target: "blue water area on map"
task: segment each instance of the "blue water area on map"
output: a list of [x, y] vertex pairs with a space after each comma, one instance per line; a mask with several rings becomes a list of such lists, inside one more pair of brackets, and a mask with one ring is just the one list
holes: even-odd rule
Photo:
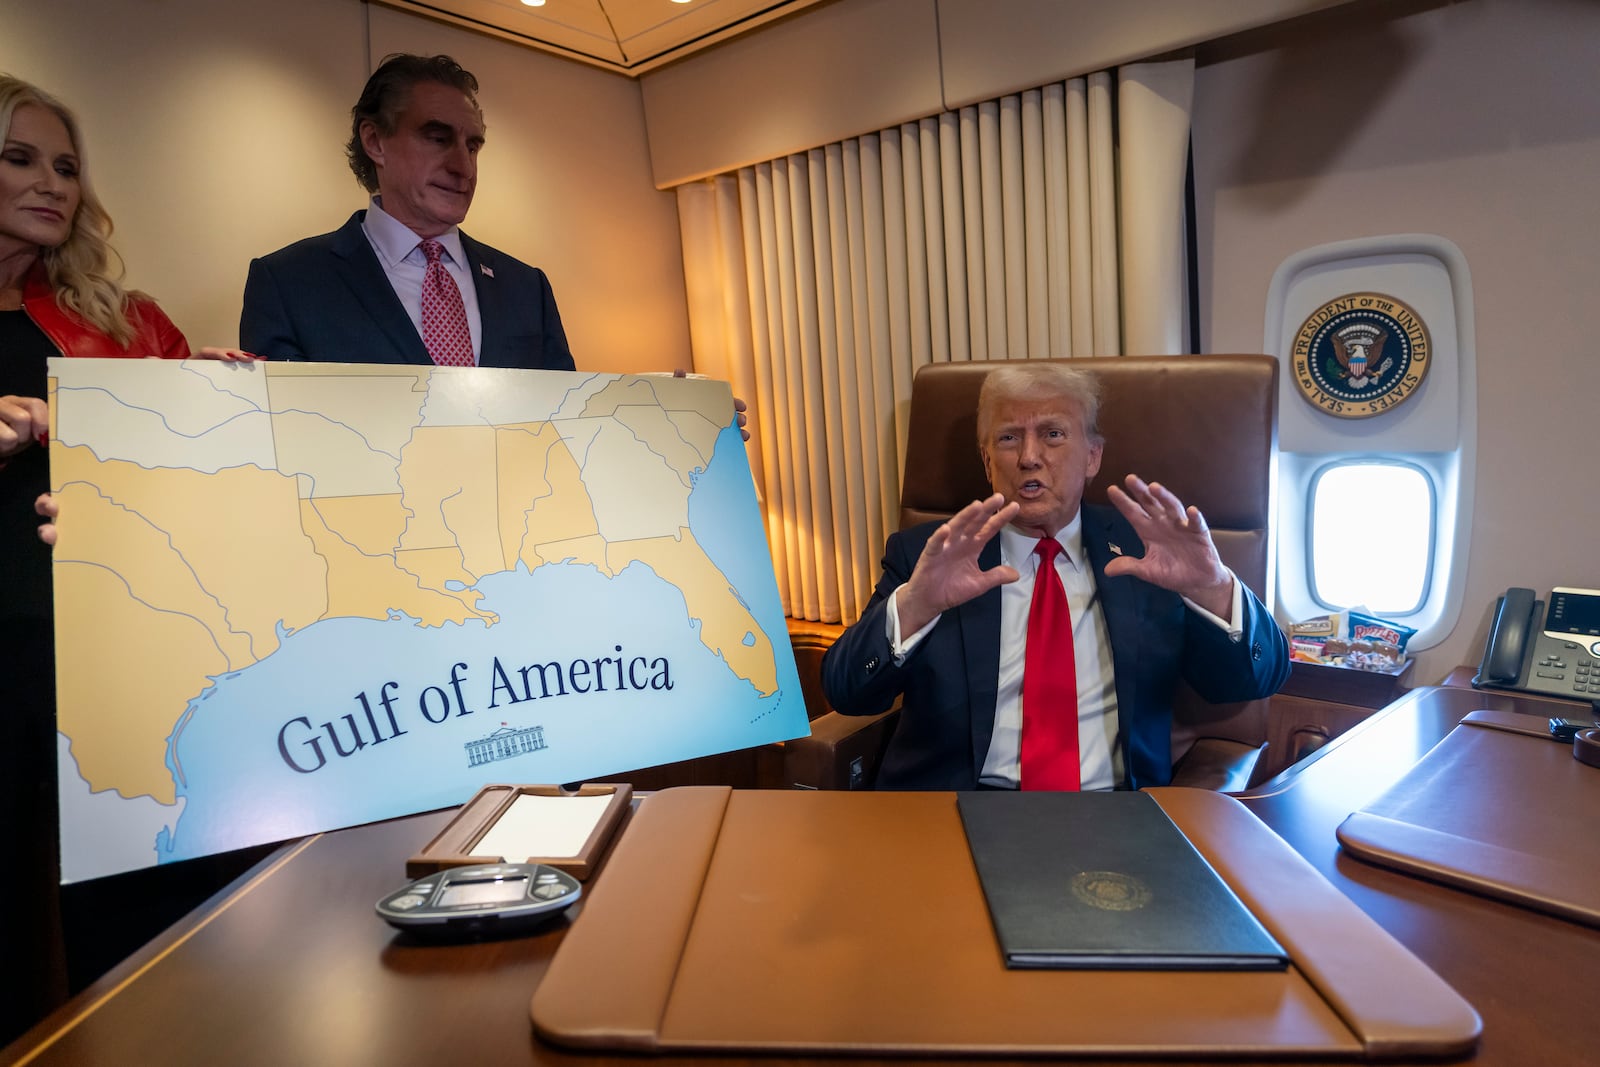
[[[800, 685], [788, 637], [787, 623], [779, 596], [754, 485], [742, 438], [736, 427], [729, 426], [720, 433], [710, 465], [694, 476], [688, 504], [689, 528], [703, 550], [729, 580], [734, 595], [750, 611], [775, 652], [779, 690], [799, 699]], [[755, 633], [746, 634], [742, 642], [747, 648], [759, 644]], [[787, 712], [787, 705], [778, 705], [779, 712]]]
[[766, 605], [777, 612], [774, 618], [757, 616], [764, 629], [776, 624], [777, 630], [768, 629], [768, 634], [786, 636], [787, 632], [777, 594], [772, 564], [749, 466], [743, 461], [745, 445], [737, 429], [729, 426], [719, 435], [710, 465], [693, 477], [693, 486], [688, 502], [689, 528], [709, 558], [718, 565], [735, 590], [745, 590], [747, 595], [770, 590], [770, 605], [748, 604], [753, 610]]
[[[758, 624], [777, 641], [779, 691], [763, 699], [700, 641], [681, 592], [638, 563], [609, 578], [588, 564], [554, 564], [488, 576], [478, 583], [480, 609], [501, 617], [492, 627], [479, 620], [428, 628], [397, 612], [384, 620], [336, 618], [286, 634], [278, 651], [248, 668], [222, 677], [189, 707], [172, 749], [175, 778], [187, 805], [175, 831], [156, 842], [162, 863], [460, 803], [487, 782], [550, 783], [603, 779], [606, 775], [802, 735], [807, 724], [747, 466], [715, 459], [697, 478], [690, 500], [690, 528], [732, 583], [759, 598]], [[498, 732], [529, 751], [473, 765], [466, 746]], [[743, 447], [736, 430], [723, 433], [718, 448]], [[551, 695], [545, 695], [536, 665], [544, 665]], [[387, 690], [393, 717], [379, 702]]]

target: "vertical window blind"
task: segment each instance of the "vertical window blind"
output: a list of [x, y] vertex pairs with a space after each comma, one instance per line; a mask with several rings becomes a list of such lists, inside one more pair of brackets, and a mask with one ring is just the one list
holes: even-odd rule
[[884, 541], [896, 522], [910, 384], [917, 368], [932, 361], [1061, 357], [1180, 352], [1185, 339], [1184, 192], [1192, 61], [1139, 65], [1056, 83], [765, 162], [677, 188], [696, 371], [727, 380], [749, 405], [754, 432], [749, 447], [783, 603], [793, 618], [852, 623], [870, 598]]

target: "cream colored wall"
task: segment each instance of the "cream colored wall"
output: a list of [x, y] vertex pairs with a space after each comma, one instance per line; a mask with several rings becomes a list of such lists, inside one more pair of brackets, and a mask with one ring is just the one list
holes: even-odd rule
[[195, 344], [235, 344], [241, 293], [249, 259], [308, 235], [334, 229], [367, 200], [342, 159], [350, 109], [374, 60], [396, 50], [448, 52], [479, 76], [490, 134], [467, 232], [548, 271], [579, 367], [607, 371], [667, 370], [689, 366], [687, 314], [674, 197], [652, 188], [639, 86], [626, 78], [355, 0], [171, 0], [134, 4], [95, 0], [0, 0], [0, 69], [34, 81], [72, 106], [84, 123], [91, 177], [114, 218], [130, 284], [151, 292]]
[[1348, 2], [1344, 0], [1138, 0], [1137, 4], [1084, 0], [833, 0], [642, 76], [655, 180], [663, 188], [1090, 72], [1109, 68], [1226, 34]]
[[649, 125], [653, 171], [657, 184], [664, 188], [940, 112], [938, 35], [932, 0], [837, 0], [646, 74], [640, 78]]
[[194, 344], [236, 344], [240, 297], [248, 259], [301, 236], [330, 228], [329, 220], [342, 218], [359, 198], [337, 151], [343, 125], [338, 106], [365, 75], [363, 12], [359, 3], [288, 0], [268, 6], [193, 0], [134, 5], [95, 0], [6, 0], [0, 16], [0, 69], [34, 82], [72, 107], [84, 128], [86, 171], [115, 221], [114, 243], [127, 265], [127, 283], [153, 294]]
[[[1202, 345], [1206, 351], [1249, 351], [1262, 346], [1268, 283], [1282, 259], [1302, 248], [1343, 239], [1403, 231], [1443, 235], [1463, 250], [1473, 279], [1479, 400], [1476, 502], [1463, 618], [1443, 643], [1419, 655], [1416, 680], [1435, 683], [1456, 664], [1477, 663], [1486, 633], [1490, 600], [1508, 585], [1600, 587], [1588, 454], [1594, 435], [1594, 397], [1600, 394], [1600, 360], [1595, 359], [1595, 292], [1600, 273], [1600, 91], [1600, 6], [1576, 0], [1465, 0], [1381, 21], [1379, 5], [1360, 5], [1256, 52], [1200, 66], [1196, 74], [1194, 126]], [[1372, 549], [1381, 551], [1383, 530], [1372, 531]]]

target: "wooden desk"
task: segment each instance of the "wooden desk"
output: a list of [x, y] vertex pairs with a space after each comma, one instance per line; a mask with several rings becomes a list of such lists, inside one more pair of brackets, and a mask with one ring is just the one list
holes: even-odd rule
[[1600, 931], [1372, 866], [1342, 853], [1335, 837], [1336, 826], [1399, 779], [1470, 711], [1481, 707], [1549, 716], [1549, 703], [1541, 699], [1447, 687], [1413, 689], [1391, 706], [1240, 799], [1357, 904], [1451, 984], [1483, 1016], [1484, 1032], [1476, 1063], [1517, 1065], [1592, 1064], [1600, 1061], [1600, 1013], [1573, 1009], [1565, 1002], [1573, 990], [1593, 990], [1600, 981]]
[[1299, 662], [1292, 663], [1290, 678], [1269, 700], [1265, 774], [1274, 776], [1398, 699], [1410, 687], [1416, 661], [1408, 659], [1398, 673], [1388, 674]]
[[[584, 1056], [540, 1045], [532, 1035], [527, 1004], [562, 936], [559, 930], [525, 939], [460, 946], [415, 946], [402, 943], [373, 913], [373, 902], [403, 879], [403, 861], [444, 824], [449, 813], [435, 813], [314, 837], [277, 853], [0, 1053], [0, 1063], [72, 1064], [393, 1065], [454, 1063], [515, 1064], [685, 1064], [690, 1059]], [[1481, 706], [1515, 708], [1518, 698], [1447, 688], [1419, 689], [1317, 752], [1305, 765], [1245, 797], [1245, 804], [1472, 1003], [1484, 1020], [1484, 1035], [1475, 1065], [1592, 1065], [1600, 1048], [1600, 1015], [1586, 1006], [1600, 977], [1600, 932], [1383, 870], [1340, 855], [1334, 833], [1339, 822], [1398, 778], [1467, 712]], [[794, 1063], [791, 1059], [717, 1057], [725, 1065]]]

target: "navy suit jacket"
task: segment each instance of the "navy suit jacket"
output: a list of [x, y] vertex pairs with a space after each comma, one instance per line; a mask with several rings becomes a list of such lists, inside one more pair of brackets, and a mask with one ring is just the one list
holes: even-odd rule
[[[269, 359], [388, 364], [432, 364], [420, 335], [395, 292], [361, 227], [365, 211], [357, 211], [343, 227], [331, 233], [308, 238], [250, 263], [240, 324], [240, 348]], [[475, 286], [482, 324], [480, 367], [575, 370], [550, 284], [542, 271], [460, 234]]]
[[[891, 535], [885, 550], [884, 573], [864, 614], [825, 654], [822, 666], [824, 691], [835, 709], [846, 714], [876, 714], [903, 697], [901, 715], [878, 772], [878, 788], [940, 790], [976, 788], [993, 733], [999, 660], [1000, 592], [998, 588], [946, 612], [900, 666], [895, 664], [886, 630], [887, 597], [908, 578], [937, 521]], [[1170, 782], [1172, 707], [1177, 681], [1182, 678], [1209, 702], [1234, 702], [1269, 696], [1287, 679], [1290, 666], [1288, 643], [1268, 611], [1246, 586], [1243, 590], [1243, 637], [1235, 643], [1218, 625], [1190, 610], [1178, 595], [1129, 576], [1106, 577], [1115, 544], [1125, 554], [1142, 555], [1143, 545], [1121, 514], [1109, 506], [1083, 505], [1083, 542], [1092, 566], [1112, 653], [1119, 722], [1118, 742], [1128, 789]], [[979, 555], [985, 570], [1001, 563], [998, 536]]]

